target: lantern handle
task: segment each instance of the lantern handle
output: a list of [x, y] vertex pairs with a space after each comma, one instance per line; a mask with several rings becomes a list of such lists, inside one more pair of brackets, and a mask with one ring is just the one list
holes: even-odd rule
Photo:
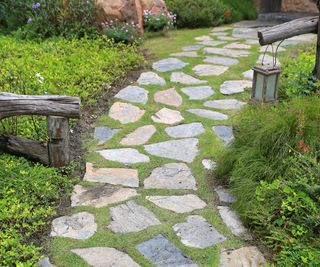
[[[281, 40], [278, 44], [275, 51], [274, 50], [273, 44], [271, 44], [273, 59], [273, 69], [277, 64], [277, 58], [278, 50], [280, 46], [284, 40]], [[262, 65], [264, 65], [264, 60], [268, 49], [270, 45], [267, 45], [267, 49], [266, 47], [264, 54], [263, 55], [262, 61]]]
[[277, 58], [278, 50], [280, 46], [283, 42], [285, 40], [281, 40], [278, 44], [276, 49], [274, 57], [275, 59], [275, 66], [277, 62]]

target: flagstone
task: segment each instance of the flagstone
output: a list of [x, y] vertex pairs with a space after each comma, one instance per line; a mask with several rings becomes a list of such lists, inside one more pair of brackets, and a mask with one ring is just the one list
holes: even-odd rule
[[112, 232], [116, 233], [127, 234], [125, 233], [139, 232], [148, 228], [152, 226], [160, 225], [161, 223], [151, 211], [133, 201], [128, 201], [127, 203], [114, 207], [110, 208], [111, 221], [108, 227]]
[[232, 250], [223, 250], [220, 255], [220, 262], [218, 267], [240, 267], [238, 266], [245, 267], [263, 267], [266, 262], [265, 258], [264, 257], [257, 247], [252, 246], [250, 247], [243, 247], [238, 249]]
[[165, 72], [179, 69], [183, 68], [188, 65], [190, 64], [188, 63], [186, 63], [178, 59], [174, 58], [166, 58], [168, 59], [163, 59], [157, 62], [153, 63], [153, 69], [158, 71], [161, 72]]
[[119, 91], [119, 93], [115, 95], [115, 99], [116, 98], [142, 104], [146, 104], [148, 100], [148, 91], [140, 87], [136, 86], [129, 86]]
[[144, 187], [147, 189], [178, 189], [197, 190], [196, 181], [191, 171], [187, 165], [183, 163], [170, 163], [154, 169], [149, 177], [144, 180]]
[[49, 258], [47, 257], [45, 257], [38, 261], [37, 266], [38, 267], [54, 267], [54, 265], [52, 265]]
[[94, 136], [94, 138], [98, 141], [98, 145], [102, 145], [108, 140], [113, 139], [111, 138], [121, 130], [117, 129], [114, 129], [107, 127], [95, 127]]
[[84, 260], [85, 260], [87, 264], [93, 267], [115, 267], [113, 266], [122, 267], [140, 267], [140, 265], [133, 261], [131, 257], [125, 253], [113, 248], [107, 247], [93, 247], [89, 248], [72, 249], [71, 251], [76, 254]]
[[205, 47], [207, 48], [204, 48], [204, 52], [207, 53], [212, 54], [216, 54], [224, 56], [237, 57], [246, 57], [249, 55], [249, 51], [245, 50], [238, 50], [222, 48], [209, 47]]
[[274, 57], [268, 54], [261, 54], [259, 57], [259, 58], [256, 63], [256, 64], [270, 67], [273, 67], [275, 64], [276, 62], [276, 66], [280, 66], [281, 64], [281, 63], [278, 58], [275, 63], [275, 61]]
[[217, 46], [227, 43], [223, 41], [211, 40], [205, 40], [198, 43], [205, 46]]
[[243, 77], [248, 79], [253, 80], [254, 73], [252, 69], [251, 69], [247, 71], [242, 73], [242, 75]]
[[206, 170], [213, 170], [217, 167], [217, 163], [212, 160], [208, 159], [203, 159], [202, 162], [202, 164]]
[[199, 135], [205, 132], [205, 130], [202, 124], [200, 123], [190, 123], [188, 124], [184, 124], [176, 126], [170, 127], [165, 128], [166, 133], [171, 137], [174, 138], [185, 138], [194, 137]]
[[212, 128], [214, 132], [215, 132], [218, 136], [223, 142], [224, 140], [225, 146], [229, 146], [234, 140], [234, 138], [233, 131], [231, 126], [227, 126], [219, 125], [217, 126], [213, 126]]
[[280, 46], [279, 45], [278, 50], [277, 47], [278, 46], [267, 45], [265, 46], [261, 46], [260, 51], [262, 53], [266, 53], [264, 52], [271, 53], [275, 53], [276, 51], [277, 50], [278, 52], [282, 52], [286, 51], [286, 49]]
[[244, 238], [246, 240], [251, 240], [252, 238], [245, 227], [243, 225], [239, 217], [230, 207], [226, 206], [218, 206], [218, 210], [221, 217], [223, 221], [235, 236]]
[[182, 121], [184, 119], [179, 111], [166, 108], [163, 108], [160, 110], [151, 117], [151, 118], [154, 122], [166, 124], [175, 124]]
[[81, 213], [74, 214], [70, 216], [65, 216], [54, 219], [52, 223], [51, 236], [56, 237], [65, 237], [80, 240], [84, 240], [88, 239], [94, 235], [97, 230], [97, 224], [95, 223], [95, 219], [93, 214], [86, 212], [79, 212]]
[[246, 39], [245, 42], [247, 44], [255, 45], [259, 44], [259, 40], [257, 39]]
[[202, 48], [204, 47], [201, 45], [189, 45], [191, 46], [186, 46], [181, 49], [184, 51], [197, 51], [201, 49]]
[[200, 56], [196, 53], [198, 52], [190, 51], [189, 52], [187, 51], [185, 52], [181, 52], [170, 54], [170, 56], [183, 57], [189, 57], [193, 58], [198, 57]]
[[224, 48], [231, 49], [251, 49], [251, 46], [247, 44], [238, 43], [236, 42], [237, 43], [232, 43], [225, 46], [224, 47]]
[[160, 91], [154, 94], [154, 98], [155, 102], [176, 107], [179, 107], [182, 103], [182, 98], [177, 92], [174, 88], [171, 88], [166, 90]]
[[140, 153], [138, 150], [130, 148], [121, 148], [117, 149], [111, 149], [96, 151], [107, 160], [119, 162], [125, 164], [132, 164], [149, 162], [150, 161], [149, 157], [145, 155]]
[[138, 82], [139, 85], [157, 85], [164, 86], [166, 83], [164, 79], [155, 73], [153, 72], [145, 72], [141, 74], [137, 82]]
[[257, 33], [259, 29], [260, 30], [259, 28], [237, 28], [233, 29], [233, 34], [232, 32], [233, 37], [240, 38], [256, 38], [258, 37]]
[[224, 99], [222, 100], [216, 100], [208, 101], [204, 103], [204, 106], [217, 109], [222, 109], [226, 110], [233, 109], [239, 109], [243, 107], [247, 103], [234, 99]]
[[274, 44], [278, 45], [280, 43], [280, 47], [287, 46], [296, 45], [300, 42], [299, 41], [289, 40], [285, 40], [282, 42], [281, 43], [279, 42]]
[[161, 267], [199, 267], [193, 261], [183, 254], [183, 252], [162, 235], [158, 235], [149, 240], [142, 243], [136, 246], [140, 253], [151, 262], [156, 266]]
[[228, 115], [222, 113], [209, 110], [203, 109], [190, 109], [186, 111], [188, 112], [197, 115], [197, 116], [209, 119], [216, 120], [227, 120], [229, 119]]
[[204, 36], [200, 36], [195, 38], [195, 40], [200, 42], [203, 41], [211, 40], [213, 39], [209, 36], [205, 35]]
[[116, 168], [94, 168], [92, 163], [87, 162], [86, 165], [86, 172], [84, 177], [84, 181], [100, 183], [105, 183], [115, 185], [121, 185], [129, 187], [139, 187], [139, 184], [138, 171], [134, 169]]
[[204, 62], [209, 63], [221, 65], [230, 66], [239, 64], [239, 60], [233, 58], [218, 56], [206, 56], [206, 59], [205, 57]]
[[202, 100], [207, 98], [214, 94], [216, 94], [215, 93], [210, 86], [197, 86], [193, 87], [186, 87], [181, 89], [182, 92], [189, 96], [189, 100]]
[[233, 29], [232, 27], [224, 26], [220, 27], [217, 27], [213, 28], [212, 32], [220, 32], [227, 31]]
[[174, 225], [173, 228], [176, 233], [181, 239], [181, 241], [185, 246], [204, 249], [203, 248], [210, 247], [214, 245], [222, 242], [227, 239], [222, 235], [211, 225], [201, 216], [197, 215], [187, 216], [187, 223], [179, 223]]
[[222, 94], [229, 95], [240, 93], [244, 92], [245, 88], [252, 88], [252, 81], [244, 80], [233, 80], [231, 81], [227, 81], [222, 84], [220, 88], [220, 91]]
[[208, 82], [206, 81], [197, 79], [189, 75], [182, 72], [173, 72], [170, 79], [172, 83], [173, 82], [187, 85], [204, 84]]
[[236, 198], [225, 188], [221, 186], [219, 186], [214, 189], [218, 196], [220, 204], [223, 205], [228, 204], [226, 205], [234, 203], [236, 200]]
[[210, 35], [215, 36], [226, 36], [230, 33], [226, 32], [211, 32]]
[[155, 134], [156, 130], [155, 126], [151, 125], [146, 125], [136, 129], [136, 130], [129, 134], [120, 141], [120, 144], [123, 145], [131, 146], [142, 145], [148, 142], [154, 134]]
[[115, 120], [119, 120], [121, 124], [126, 124], [130, 123], [135, 122], [141, 119], [145, 113], [145, 111], [131, 104], [125, 103], [118, 102], [114, 103], [110, 109], [109, 113], [109, 117]]
[[201, 209], [206, 208], [207, 204], [197, 196], [192, 194], [187, 194], [189, 195], [173, 196], [147, 196], [146, 199], [150, 201], [160, 208], [166, 209], [180, 214], [190, 212]]
[[166, 158], [173, 159], [189, 163], [193, 162], [193, 161], [199, 152], [198, 147], [199, 140], [195, 138], [185, 138], [187, 139], [173, 140], [154, 144], [146, 145], [144, 146], [145, 150], [150, 154], [156, 156]]
[[201, 65], [196, 65], [193, 69], [194, 72], [199, 76], [218, 76], [224, 73], [228, 70], [229, 67], [223, 66], [212, 65], [204, 64], [199, 64]]
[[240, 39], [238, 38], [227, 36], [218, 36], [218, 39], [224, 41], [236, 41]]
[[82, 206], [91, 206], [97, 208], [105, 207], [105, 206], [119, 202], [121, 202], [138, 195], [136, 190], [131, 188], [123, 188], [115, 186], [108, 185], [102, 186], [95, 186], [85, 187], [77, 184], [74, 188], [71, 198], [71, 207]]

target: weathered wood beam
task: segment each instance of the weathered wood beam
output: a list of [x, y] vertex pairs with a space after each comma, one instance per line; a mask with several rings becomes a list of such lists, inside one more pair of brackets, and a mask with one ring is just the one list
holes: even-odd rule
[[298, 19], [285, 23], [263, 30], [258, 32], [258, 34], [260, 45], [266, 45], [292, 37], [303, 34], [312, 33], [318, 33], [318, 28], [319, 16], [315, 16], [313, 17], [307, 17]]
[[42, 164], [49, 165], [48, 149], [46, 144], [39, 142], [27, 139], [20, 137], [9, 135], [5, 135], [1, 134], [0, 137], [0, 151], [6, 152], [14, 155], [21, 156], [22, 156], [29, 159], [33, 161], [41, 162]]
[[49, 95], [43, 96], [21, 95], [14, 94], [8, 93], [0, 93], [0, 119], [12, 116], [25, 115], [57, 116], [60, 116], [70, 118], [80, 118], [80, 98], [75, 97], [63, 96]]

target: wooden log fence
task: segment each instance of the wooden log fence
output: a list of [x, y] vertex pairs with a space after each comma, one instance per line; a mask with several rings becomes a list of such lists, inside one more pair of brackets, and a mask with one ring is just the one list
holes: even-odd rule
[[0, 134], [0, 150], [9, 153], [16, 155], [23, 156], [31, 160], [37, 161], [49, 166], [58, 167], [62, 167], [68, 165], [70, 161], [69, 118], [80, 118], [80, 99], [76, 97], [62, 96], [53, 95], [41, 96], [20, 95], [8, 93], [0, 93], [0, 120], [8, 117], [26, 115], [32, 115], [47, 116], [47, 130], [49, 139], [47, 143], [40, 142], [20, 137], [10, 135]]

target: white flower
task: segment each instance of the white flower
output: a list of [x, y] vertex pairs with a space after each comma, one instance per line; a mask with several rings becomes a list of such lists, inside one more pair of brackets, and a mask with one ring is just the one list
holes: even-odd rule
[[35, 76], [37, 77], [41, 77], [41, 74], [40, 73], [36, 73]]

